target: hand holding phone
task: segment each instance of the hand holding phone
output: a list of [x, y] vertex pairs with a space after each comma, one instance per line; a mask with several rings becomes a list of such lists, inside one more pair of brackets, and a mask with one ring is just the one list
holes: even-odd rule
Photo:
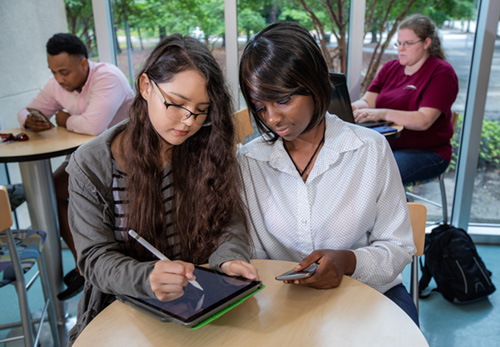
[[39, 131], [47, 130], [54, 127], [54, 126], [44, 114], [40, 111], [36, 109], [32, 108], [27, 108], [27, 109], [30, 113], [26, 119], [25, 126], [28, 129], [36, 132]]
[[313, 264], [306, 268], [302, 270], [298, 271], [293, 270], [293, 269], [275, 277], [276, 280], [290, 280], [301, 279], [309, 277], [313, 275], [316, 270], [318, 266], [318, 264], [314, 263]]

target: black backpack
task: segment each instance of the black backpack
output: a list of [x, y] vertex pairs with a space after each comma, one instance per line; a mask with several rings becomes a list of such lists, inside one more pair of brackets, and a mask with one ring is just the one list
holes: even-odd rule
[[447, 224], [443, 224], [433, 229], [431, 234], [426, 234], [424, 251], [425, 261], [425, 266], [420, 258], [420, 264], [422, 275], [419, 284], [420, 298], [427, 298], [429, 294], [423, 296], [422, 291], [426, 289], [433, 276], [438, 286], [432, 291], [438, 291], [450, 302], [459, 304], [472, 302], [488, 296], [496, 290], [491, 280], [491, 272], [487, 270], [482, 260], [478, 254], [474, 243], [466, 231]]

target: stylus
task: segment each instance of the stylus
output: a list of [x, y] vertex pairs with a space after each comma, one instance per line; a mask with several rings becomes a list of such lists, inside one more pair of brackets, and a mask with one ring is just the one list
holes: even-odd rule
[[[128, 234], [135, 239], [154, 255], [161, 260], [170, 260], [146, 240], [140, 236], [133, 230], [128, 230]], [[191, 284], [196, 288], [203, 291], [203, 287], [195, 280], [190, 280], [189, 283]]]

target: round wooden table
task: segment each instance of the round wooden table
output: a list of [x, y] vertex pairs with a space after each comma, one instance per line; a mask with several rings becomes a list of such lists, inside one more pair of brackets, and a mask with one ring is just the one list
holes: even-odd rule
[[[63, 290], [62, 271], [62, 264], [56, 202], [50, 158], [66, 155], [71, 153], [84, 143], [95, 137], [67, 131], [65, 127], [55, 127], [41, 132], [34, 132], [18, 128], [0, 130], [1, 133], [13, 133], [14, 136], [22, 132], [30, 136], [28, 141], [20, 142], [0, 143], [0, 163], [18, 162], [20, 170], [29, 212], [32, 228], [47, 231], [47, 239], [43, 251], [51, 291], [55, 295]], [[62, 326], [65, 321], [65, 312], [63, 303], [56, 299], [54, 301], [57, 321]]]
[[23, 162], [37, 160], [47, 159], [72, 153], [77, 148], [82, 144], [95, 137], [94, 136], [75, 133], [69, 131], [63, 127], [56, 127], [42, 132], [34, 132], [18, 128], [10, 129], [1, 129], [0, 133], [13, 133], [14, 136], [22, 132], [29, 136], [29, 141], [20, 142], [0, 143], [0, 162]]
[[345, 277], [338, 288], [327, 290], [320, 290], [294, 285], [286, 285], [274, 279], [274, 277], [294, 267], [296, 263], [270, 260], [253, 260], [266, 287], [245, 302], [209, 324], [197, 330], [191, 330], [174, 323], [163, 323], [123, 303], [116, 301], [106, 308], [88, 325], [75, 342], [74, 346], [216, 346], [382, 346], [428, 346], [427, 342], [417, 326], [400, 308], [389, 299], [370, 287], [349, 277]]

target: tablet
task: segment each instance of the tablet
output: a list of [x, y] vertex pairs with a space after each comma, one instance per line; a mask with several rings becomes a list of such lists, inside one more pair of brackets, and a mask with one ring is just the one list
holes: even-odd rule
[[32, 116], [36, 117], [45, 122], [50, 124], [51, 128], [55, 126], [50, 122], [50, 121], [42, 112], [37, 109], [28, 107], [27, 109], [30, 113]]
[[118, 295], [117, 299], [162, 321], [168, 322], [172, 321], [187, 327], [196, 328], [204, 325], [238, 305], [263, 287], [262, 281], [254, 281], [239, 277], [232, 277], [203, 267], [195, 266], [194, 274], [198, 283], [205, 289], [202, 291], [189, 284], [185, 287], [183, 296], [177, 299], [171, 301], [165, 302], [149, 298], [135, 298], [124, 295]]

